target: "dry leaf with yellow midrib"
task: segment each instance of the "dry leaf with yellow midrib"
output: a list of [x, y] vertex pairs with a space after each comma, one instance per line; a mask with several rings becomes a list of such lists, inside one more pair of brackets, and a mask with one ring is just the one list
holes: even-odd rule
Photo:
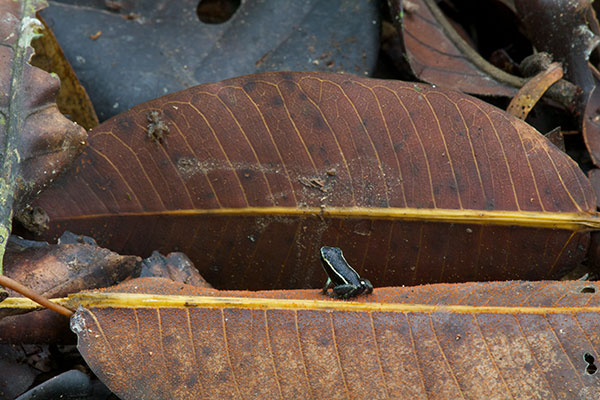
[[[90, 131], [90, 145], [71, 172], [37, 202], [51, 217], [49, 239], [66, 230], [95, 237], [101, 245], [118, 252], [146, 256], [155, 250], [167, 253], [176, 249], [188, 255], [203, 276], [217, 288], [259, 289], [317, 287], [322, 284], [322, 271], [317, 250], [324, 245], [341, 247], [354, 269], [377, 286], [439, 282], [518, 279], [556, 279], [577, 266], [586, 257], [591, 229], [599, 228], [593, 189], [576, 164], [529, 125], [484, 102], [457, 92], [407, 82], [365, 79], [348, 75], [302, 72], [251, 75], [196, 87], [144, 103]], [[164, 144], [148, 139], [148, 116], [157, 111], [170, 132]]]
[[593, 398], [600, 389], [600, 379], [597, 371], [600, 343], [600, 308], [597, 282], [495, 282], [396, 288], [376, 288], [372, 295], [360, 296], [350, 302], [328, 300], [316, 290], [260, 292], [223, 292], [174, 283], [161, 279], [145, 278], [131, 281], [104, 293], [82, 294], [71, 299], [71, 305], [82, 304], [72, 320], [72, 327], [79, 337], [79, 348], [91, 369], [122, 399], [257, 398], [391, 398], [414, 399], [487, 398], [502, 399]]

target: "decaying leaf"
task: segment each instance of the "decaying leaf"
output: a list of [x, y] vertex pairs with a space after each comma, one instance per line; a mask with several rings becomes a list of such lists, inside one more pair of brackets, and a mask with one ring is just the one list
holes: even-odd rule
[[[5, 275], [16, 280], [46, 297], [61, 297], [78, 291], [110, 286], [132, 277], [138, 277], [141, 269], [141, 258], [133, 256], [123, 256], [89, 243], [68, 243], [69, 235], [62, 235], [61, 244], [51, 245], [41, 242], [24, 241], [12, 236], [7, 246], [5, 260]], [[0, 343], [59, 343], [72, 342], [73, 338], [68, 332], [68, 319], [52, 311], [46, 310], [36, 311], [23, 315], [21, 310], [0, 309]], [[19, 295], [9, 290], [11, 297]]]
[[41, 372], [30, 365], [23, 361], [27, 357], [27, 353], [23, 348], [4, 345], [0, 345], [0, 371], [3, 371], [0, 375], [0, 398], [5, 399], [15, 399], [20, 394], [24, 392], [33, 383], [35, 379]]
[[399, 50], [406, 54], [406, 61], [410, 69], [420, 80], [473, 94], [501, 96], [512, 97], [523, 84], [524, 80], [500, 70], [488, 62], [473, 49], [446, 19], [438, 7], [435, 1], [423, 0], [388, 0], [394, 24], [398, 33], [398, 39], [401, 43]]
[[34, 197], [60, 173], [82, 149], [85, 144], [86, 134], [84, 129], [69, 121], [59, 112], [55, 102], [55, 96], [59, 86], [59, 79], [27, 64], [33, 53], [30, 43], [37, 34], [37, 28], [41, 24], [35, 17], [35, 11], [40, 9], [46, 2], [30, 0], [17, 2], [13, 1], [0, 2], [0, 61], [0, 142], [2, 146], [0, 172], [0, 259], [3, 255], [13, 213], [13, 202], [16, 213], [24, 209]]
[[583, 90], [583, 104], [595, 86], [592, 68], [588, 62], [591, 53], [600, 42], [600, 37], [594, 34], [589, 27], [592, 18], [591, 9], [591, 2], [584, 0], [515, 0], [515, 6], [528, 32], [529, 37], [537, 50], [550, 53], [554, 59], [564, 64], [566, 78], [578, 86]]
[[42, 35], [31, 42], [35, 52], [31, 60], [32, 65], [48, 72], [54, 72], [59, 76], [61, 83], [57, 96], [56, 101], [60, 111], [74, 121], [87, 130], [91, 129], [99, 123], [96, 113], [84, 87], [80, 83], [71, 66], [65, 57], [62, 50], [58, 44], [54, 35], [41, 18], [38, 12], [37, 16], [43, 25]]
[[143, 260], [140, 277], [164, 277], [176, 282], [181, 282], [195, 286], [213, 288], [210, 284], [204, 280], [189, 258], [185, 254], [178, 252], [174, 252], [164, 256], [155, 250], [151, 256]]
[[582, 133], [591, 158], [596, 166], [600, 165], [600, 89], [597, 87], [592, 90], [587, 102], [582, 120]]
[[564, 137], [564, 133], [561, 129], [560, 126], [558, 126], [548, 132], [547, 132], [543, 135], [554, 145], [559, 149], [564, 152], [566, 153], [565, 141]]
[[[46, 297], [61, 297], [75, 292], [114, 285], [126, 279], [139, 276], [142, 260], [135, 256], [123, 256], [93, 244], [83, 243], [65, 243], [62, 239], [60, 244], [50, 245], [46, 243], [24, 241], [17, 238], [11, 238], [6, 250], [5, 275], [15, 280]], [[17, 293], [9, 292], [13, 297]]]
[[[596, 195], [596, 198], [599, 199], [600, 197], [600, 169], [596, 168], [592, 169], [592, 170], [588, 171], [588, 177]], [[600, 207], [600, 203], [597, 202], [597, 207]]]
[[[322, 270], [315, 256], [319, 245], [339, 244], [359, 271], [376, 276], [377, 284], [517, 277], [534, 278], [557, 274], [583, 258], [588, 235], [577, 228], [556, 225], [557, 221], [571, 222], [593, 209], [590, 185], [571, 161], [548, 144], [538, 133], [491, 107], [463, 95], [402, 83], [306, 74], [266, 74], [208, 85], [142, 105], [92, 132], [92, 146], [73, 173], [39, 203], [52, 213], [54, 235], [65, 229], [93, 233], [102, 243], [122, 251], [142, 254], [156, 249], [167, 252], [175, 246], [190, 255], [205, 277], [223, 287], [289, 287], [321, 285]], [[147, 140], [144, 130], [147, 113], [161, 108], [175, 136], [165, 148]], [[540, 213], [536, 222], [530, 221], [532, 211]]]
[[72, 328], [79, 336], [79, 349], [91, 368], [115, 394], [124, 399], [255, 398], [288, 398], [429, 399], [484, 398], [503, 399], [594, 398], [600, 390], [600, 379], [597, 371], [600, 343], [600, 302], [598, 282], [499, 282], [395, 288], [376, 288], [372, 295], [360, 296], [351, 302], [326, 300], [320, 291], [223, 292], [174, 283], [161, 279], [140, 279], [123, 284], [107, 293], [94, 293], [71, 298], [70, 305], [82, 305], [72, 319]]
[[600, 42], [600, 36], [591, 30], [597, 28], [598, 22], [589, 1], [583, 0], [570, 1], [562, 0], [516, 0], [515, 5], [524, 22], [532, 42], [538, 50], [545, 51], [553, 55], [554, 59], [562, 61], [565, 68], [565, 77], [579, 87], [582, 93], [577, 97], [573, 108], [582, 119], [582, 132], [588, 150], [593, 162], [596, 166], [600, 165], [600, 130], [596, 120], [600, 93], [596, 88], [598, 72], [589, 61], [590, 55]]
[[[90, 146], [67, 175], [35, 203], [50, 215], [49, 239], [66, 230], [94, 236], [101, 245], [123, 254], [148, 255], [155, 250], [165, 253], [176, 249], [188, 255], [205, 279], [216, 287], [252, 289], [321, 287], [324, 277], [317, 250], [324, 245], [341, 247], [350, 263], [377, 286], [451, 281], [558, 278], [586, 257], [590, 229], [598, 226], [594, 191], [575, 163], [528, 125], [498, 109], [466, 95], [414, 83], [364, 79], [341, 75], [310, 73], [263, 73], [200, 86], [142, 104], [91, 131]], [[171, 130], [167, 144], [160, 144], [146, 138], [147, 114], [159, 109]]]
[[[9, 312], [12, 314], [17, 314], [4, 317], [0, 320], [0, 344], [4, 344], [19, 345], [37, 343], [52, 344], [58, 344], [62, 345], [75, 343], [76, 339], [75, 335], [69, 330], [69, 318], [65, 316], [58, 314], [54, 311], [45, 309], [22, 313]], [[6, 310], [0, 309], [0, 313], [7, 314]]]
[[[375, 68], [379, 45], [379, 4], [371, 0], [309, 0], [286, 2], [275, 0], [246, 0], [238, 3], [239, 7], [228, 20], [221, 23], [205, 23], [199, 15], [202, 4], [209, 3], [196, 0], [172, 0], [165, 2], [148, 2], [144, 0], [112, 1], [78, 0], [76, 4], [70, 1], [55, 1], [41, 13], [54, 32], [77, 74], [88, 90], [101, 119], [106, 119], [145, 101], [199, 84], [262, 71], [299, 70], [342, 72], [363, 75], [372, 73]], [[215, 8], [224, 7], [234, 1], [212, 2]], [[100, 28], [103, 34], [95, 39], [89, 35], [97, 34]]]
[[513, 98], [507, 108], [508, 113], [520, 119], [524, 120], [535, 105], [541, 98], [548, 88], [562, 78], [563, 74], [561, 63], [552, 63], [546, 71], [541, 72], [529, 80], [518, 92]]
[[[432, 0], [388, 0], [396, 32], [385, 36], [383, 48], [401, 71], [410, 71], [412, 77], [440, 86], [478, 95], [513, 97], [519, 89], [529, 81], [525, 77], [532, 76], [541, 71], [528, 74], [523, 64], [517, 65], [506, 52], [504, 46], [512, 48], [521, 46], [521, 42], [528, 43], [527, 38], [514, 30], [510, 46], [506, 41], [511, 34], [501, 26], [508, 27], [519, 23], [513, 1], [474, 2], [471, 6], [462, 5], [464, 11], [475, 14], [475, 18], [469, 23], [470, 28], [492, 24], [498, 27], [493, 40], [505, 41], [503, 46], [488, 57], [496, 60], [493, 64], [478, 53], [476, 39], [485, 43], [487, 38], [483, 35], [474, 34], [473, 41], [469, 36], [468, 29], [463, 29], [460, 21], [447, 17], [441, 8], [446, 5], [447, 11], [454, 11], [455, 16], [465, 16], [460, 10], [453, 10], [453, 6], [446, 2], [439, 2]], [[581, 90], [572, 83], [562, 79], [547, 89], [546, 96], [571, 112], [581, 113]], [[560, 12], [556, 12], [552, 18], [560, 19]], [[568, 42], [560, 36], [561, 46]], [[536, 53], [526, 58], [533, 57], [541, 53]], [[564, 58], [556, 56], [560, 61]], [[503, 68], [496, 67], [496, 63]]]

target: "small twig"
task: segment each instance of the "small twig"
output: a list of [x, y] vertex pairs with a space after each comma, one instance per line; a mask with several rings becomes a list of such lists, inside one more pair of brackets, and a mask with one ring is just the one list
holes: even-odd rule
[[0, 275], [0, 285], [17, 292], [22, 295], [43, 306], [60, 314], [70, 317], [74, 314], [71, 310], [61, 305], [52, 302], [43, 296], [30, 289], [16, 281], [3, 275]]
[[465, 41], [451, 25], [441, 10], [433, 0], [423, 0], [434, 17], [443, 29], [445, 34], [467, 59], [484, 72], [499, 81], [515, 88], [520, 88], [525, 84], [527, 80], [507, 73], [491, 64], [486, 60]]

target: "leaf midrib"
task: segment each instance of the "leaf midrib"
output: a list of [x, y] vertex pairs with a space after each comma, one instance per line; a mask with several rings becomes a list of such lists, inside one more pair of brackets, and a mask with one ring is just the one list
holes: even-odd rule
[[[126, 293], [90, 293], [82, 292], [65, 298], [51, 300], [72, 309], [80, 307], [89, 308], [120, 308], [143, 309], [171, 308], [182, 309], [204, 308], [278, 310], [297, 310], [367, 312], [412, 313], [430, 314], [435, 313], [468, 314], [533, 314], [537, 315], [558, 314], [600, 313], [600, 306], [557, 306], [553, 307], [545, 306], [481, 306], [452, 304], [444, 305], [368, 302], [298, 299], [285, 299], [241, 297], [196, 296], [162, 295]], [[39, 307], [36, 303], [24, 298], [9, 298], [3, 302], [2, 306], [8, 308], [24, 308]]]
[[332, 218], [363, 218], [393, 220], [441, 222], [486, 225], [508, 225], [565, 229], [577, 231], [592, 229], [600, 229], [600, 215], [596, 213], [552, 212], [484, 210], [462, 209], [420, 208], [382, 208], [360, 207], [278, 207], [249, 207], [231, 208], [143, 211], [77, 215], [72, 217], [67, 215], [52, 218], [56, 221], [80, 220], [113, 217], [142, 217], [165, 216], [259, 216], [297, 217], [318, 216]]

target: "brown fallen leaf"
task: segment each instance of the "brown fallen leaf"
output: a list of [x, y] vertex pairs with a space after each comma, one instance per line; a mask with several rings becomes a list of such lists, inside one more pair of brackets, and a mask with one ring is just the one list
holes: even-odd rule
[[529, 113], [548, 89], [551, 86], [562, 78], [563, 74], [561, 63], [552, 63], [546, 71], [541, 72], [532, 78], [518, 91], [509, 104], [507, 108], [508, 113], [522, 120], [526, 118]]
[[555, 146], [562, 151], [566, 153], [566, 150], [564, 136], [569, 133], [564, 131], [559, 126], [545, 133], [544, 136]]
[[[302, 70], [372, 74], [376, 65], [379, 43], [379, 4], [371, 0], [306, 0], [302, 2], [260, 1], [224, 1], [170, 0], [165, 3], [149, 2], [144, 0], [110, 1], [54, 2], [41, 13], [52, 28], [79, 77], [86, 87], [102, 120], [123, 112], [136, 105], [154, 98], [200, 84], [256, 72], [286, 70]], [[229, 6], [233, 7], [226, 21], [214, 24], [207, 17], [207, 7], [222, 11]], [[97, 34], [100, 29], [104, 33], [96, 40], [90, 40], [90, 34]], [[175, 24], [172, 16], [177, 16]]]
[[164, 256], [156, 251], [150, 256], [142, 261], [142, 268], [139, 277], [164, 277], [176, 282], [180, 282], [195, 286], [213, 288], [199, 273], [189, 258], [184, 254], [180, 252], [174, 252]]
[[589, 60], [592, 53], [597, 47], [600, 42], [598, 32], [594, 33], [591, 29], [597, 29], [598, 22], [590, 2], [583, 0], [570, 1], [560, 0], [516, 0], [515, 5], [522, 19], [532, 41], [538, 50], [547, 52], [553, 55], [554, 59], [561, 60], [565, 68], [565, 77], [579, 87], [582, 92], [577, 98], [573, 108], [577, 115], [581, 117], [583, 137], [591, 158], [596, 166], [600, 166], [600, 129], [597, 122], [600, 91], [596, 90], [599, 73]]
[[[596, 199], [589, 182], [575, 163], [527, 124], [490, 105], [463, 94], [414, 83], [364, 79], [341, 74], [301, 73], [263, 73], [195, 87], [142, 104], [90, 131], [90, 146], [70, 171], [35, 203], [50, 215], [50, 229], [44, 237], [52, 240], [66, 230], [95, 237], [99, 244], [120, 253], [147, 256], [154, 250], [167, 253], [176, 249], [188, 255], [203, 277], [217, 288], [265, 289], [321, 287], [324, 277], [317, 250], [324, 245], [340, 247], [357, 272], [377, 286], [442, 282], [515, 279], [556, 279], [577, 266], [586, 256], [591, 230], [600, 226], [595, 210]], [[148, 114], [160, 110], [162, 121], [170, 130], [168, 142], [161, 144], [147, 138]]]
[[72, 319], [72, 328], [79, 336], [78, 348], [94, 372], [115, 394], [124, 399], [259, 398], [454, 399], [458, 398], [529, 399], [569, 398], [580, 399], [596, 398], [600, 388], [597, 370], [600, 344], [600, 302], [598, 282], [495, 282], [396, 288], [376, 288], [372, 295], [360, 296], [351, 302], [328, 300], [316, 290], [263, 292], [223, 292], [174, 283], [161, 279], [146, 278], [131, 281], [103, 293], [81, 294], [70, 299], [71, 306], [81, 305]]
[[597, 87], [592, 90], [587, 102], [582, 120], [582, 132], [590, 157], [596, 166], [600, 165], [600, 89]]
[[[597, 199], [600, 199], [600, 169], [596, 168], [589, 170], [588, 173], [588, 177], [593, 188], [596, 194]], [[600, 202], [597, 202], [597, 207], [600, 207]]]
[[583, 90], [583, 100], [578, 111], [581, 111], [589, 94], [596, 85], [592, 71], [593, 67], [588, 62], [591, 53], [600, 42], [600, 38], [590, 30], [590, 26], [596, 18], [592, 11], [591, 2], [584, 0], [567, 1], [563, 0], [514, 0], [515, 7], [521, 18], [528, 33], [529, 38], [538, 51], [549, 52], [555, 60], [560, 60], [564, 65], [566, 78]]
[[[76, 337], [69, 329], [69, 318], [65, 316], [58, 314], [55, 311], [43, 309], [29, 312], [22, 314], [3, 317], [0, 321], [0, 344], [22, 345], [25, 344], [46, 344], [51, 345], [58, 344], [63, 345], [76, 343]], [[0, 313], [4, 314], [4, 310], [0, 309]]]
[[524, 79], [504, 72], [488, 62], [473, 49], [448, 21], [434, 1], [422, 0], [388, 0], [393, 22], [398, 34], [400, 49], [405, 57], [410, 69], [417, 78], [423, 81], [473, 94], [513, 97], [524, 83]]
[[15, 399], [29, 388], [41, 371], [38, 370], [24, 361], [27, 360], [27, 352], [21, 347], [4, 345], [0, 345], [0, 371], [3, 371], [0, 375], [0, 398], [5, 399]]
[[[123, 256], [91, 244], [69, 242], [69, 235], [63, 235], [61, 244], [51, 245], [41, 242], [31, 242], [12, 237], [7, 247], [5, 258], [5, 275], [25, 285], [31, 289], [46, 297], [61, 297], [76, 292], [114, 285], [128, 278], [138, 277], [141, 269], [141, 258], [134, 256]], [[0, 309], [0, 343], [56, 343], [72, 342], [73, 338], [68, 334], [67, 323], [68, 319], [54, 312], [46, 310], [37, 311], [24, 315], [17, 315], [23, 312], [19, 310]], [[16, 293], [9, 290], [10, 296], [21, 296]]]
[[68, 116], [74, 121], [87, 130], [91, 129], [99, 123], [97, 115], [85, 89], [81, 84], [59, 45], [52, 31], [38, 13], [36, 16], [43, 25], [42, 35], [31, 42], [35, 52], [31, 60], [32, 65], [50, 73], [55, 73], [59, 76], [61, 83], [60, 88], [57, 94], [57, 104], [61, 113]]
[[[396, 32], [393, 36], [386, 32], [382, 48], [394, 62], [400, 71], [411, 71], [411, 76], [426, 82], [476, 95], [512, 97], [516, 94], [517, 90], [527, 83], [528, 74], [510, 58], [502, 48], [489, 55], [490, 60], [497, 59], [493, 64], [481, 55], [466, 31], [461, 28], [461, 23], [448, 17], [441, 7], [452, 10], [454, 6], [446, 2], [439, 2], [432, 0], [387, 0]], [[483, 26], [488, 21], [508, 27], [519, 24], [519, 19], [512, 1], [498, 1], [494, 2], [477, 2], [467, 9], [478, 17], [473, 22], [474, 26]], [[546, 91], [546, 97], [553, 100], [571, 112], [580, 112], [581, 89], [566, 80], [561, 80]], [[527, 38], [515, 31], [512, 41], [519, 48], [522, 42], [528, 43]], [[497, 31], [496, 35], [505, 36], [512, 35], [505, 29]], [[454, 9], [454, 14], [461, 15], [461, 11]], [[485, 38], [479, 38], [485, 43]]]
[[[81, 243], [64, 243], [52, 245], [45, 243], [25, 241], [12, 237], [6, 249], [5, 275], [15, 280], [46, 297], [62, 297], [75, 292], [114, 285], [126, 279], [139, 276], [141, 268], [141, 258], [136, 256], [123, 256], [93, 244]], [[11, 296], [18, 295], [9, 290]]]
[[35, 196], [57, 177], [60, 173], [83, 148], [87, 136], [84, 129], [68, 120], [59, 112], [55, 102], [55, 96], [60, 84], [57, 78], [30, 65], [29, 61], [34, 52], [29, 43], [38, 35], [37, 29], [41, 24], [35, 17], [35, 12], [44, 6], [45, 2], [34, 0], [4, 1], [0, 3], [0, 105], [0, 142], [2, 146], [0, 172], [0, 260], [4, 254], [4, 249], [11, 227], [12, 216], [23, 212]]

